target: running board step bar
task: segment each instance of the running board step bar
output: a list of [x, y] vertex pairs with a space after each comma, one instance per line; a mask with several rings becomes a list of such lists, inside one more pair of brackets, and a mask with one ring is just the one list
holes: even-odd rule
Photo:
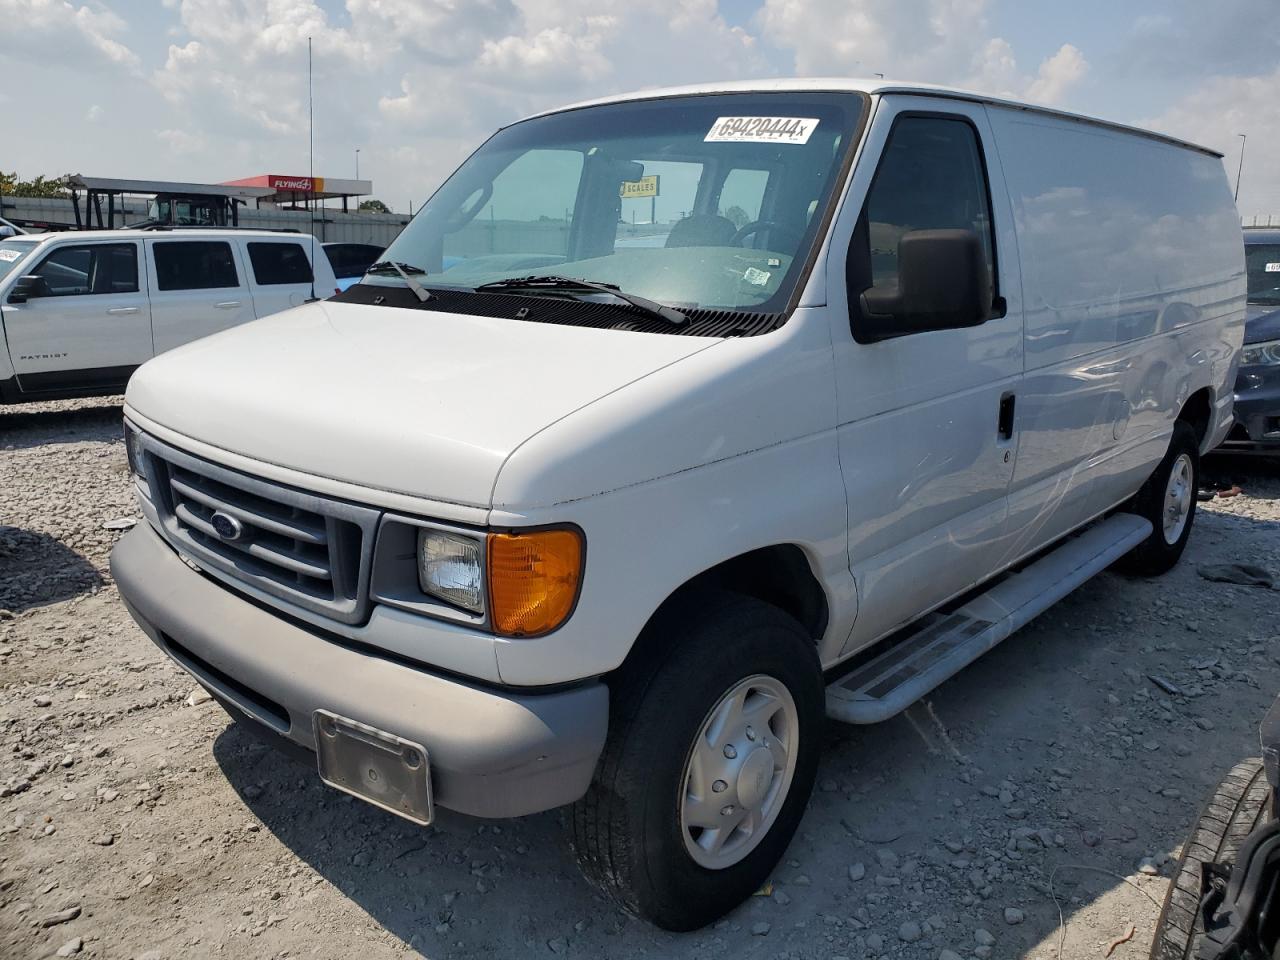
[[826, 689], [826, 712], [830, 718], [853, 724], [877, 723], [897, 715], [1147, 538], [1154, 529], [1149, 521], [1132, 514], [1118, 513], [1063, 542], [1060, 546], [1025, 568], [998, 581], [995, 585], [951, 613], [934, 613], [922, 619], [912, 633], [883, 653], [832, 682]]

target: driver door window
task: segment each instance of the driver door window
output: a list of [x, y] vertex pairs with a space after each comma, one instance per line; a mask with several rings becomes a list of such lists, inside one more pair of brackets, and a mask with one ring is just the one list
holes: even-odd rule
[[854, 242], [861, 247], [850, 252], [868, 259], [871, 287], [895, 287], [898, 282], [898, 244], [906, 233], [919, 230], [962, 229], [974, 231], [981, 240], [995, 291], [992, 220], [985, 168], [974, 126], [960, 118], [904, 115], [895, 123], [881, 157]]
[[45, 296], [75, 296], [95, 294], [133, 293], [138, 291], [137, 247], [131, 244], [98, 244], [62, 246], [50, 253], [31, 274], [41, 277], [46, 285]]

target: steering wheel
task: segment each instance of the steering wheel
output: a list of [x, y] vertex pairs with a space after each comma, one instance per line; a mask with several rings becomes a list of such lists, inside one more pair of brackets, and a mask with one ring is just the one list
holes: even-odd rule
[[794, 246], [798, 246], [802, 238], [800, 232], [775, 220], [760, 219], [746, 224], [735, 232], [730, 241], [731, 246], [739, 246], [746, 237], [768, 230], [775, 230], [783, 234], [786, 238], [795, 240]]

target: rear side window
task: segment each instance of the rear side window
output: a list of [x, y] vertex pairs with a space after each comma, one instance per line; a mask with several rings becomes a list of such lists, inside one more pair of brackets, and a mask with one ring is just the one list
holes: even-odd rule
[[258, 285], [309, 284], [312, 280], [310, 264], [301, 245], [294, 243], [264, 242], [249, 242], [248, 249], [255, 280]]
[[354, 243], [350, 244], [327, 244], [324, 249], [337, 279], [362, 277], [369, 267], [379, 259], [383, 249], [374, 245]]
[[883, 152], [867, 201], [864, 214], [873, 286], [894, 285], [898, 282], [898, 244], [904, 234], [918, 230], [963, 229], [975, 232], [981, 240], [995, 291], [991, 212], [985, 170], [976, 132], [965, 120], [941, 117], [904, 115], [895, 123]]
[[153, 250], [158, 290], [165, 291], [236, 287], [240, 285], [230, 245], [224, 241], [167, 241], [154, 243]]
[[138, 292], [137, 249], [135, 244], [86, 244], [62, 246], [50, 253], [31, 274], [43, 278], [47, 287], [46, 296], [63, 296]]

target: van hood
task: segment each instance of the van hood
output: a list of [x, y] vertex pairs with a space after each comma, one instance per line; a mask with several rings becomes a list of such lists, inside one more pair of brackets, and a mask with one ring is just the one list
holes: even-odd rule
[[1243, 340], [1246, 345], [1280, 338], [1280, 309], [1270, 305], [1250, 304], [1248, 310], [1245, 331]]
[[429, 310], [324, 302], [310, 304], [179, 347], [144, 364], [128, 383], [127, 404], [141, 415], [180, 434], [227, 451], [313, 475], [440, 501], [488, 508], [501, 466], [517, 447], [544, 428], [625, 385], [721, 342], [717, 339], [603, 330], [442, 313]]

